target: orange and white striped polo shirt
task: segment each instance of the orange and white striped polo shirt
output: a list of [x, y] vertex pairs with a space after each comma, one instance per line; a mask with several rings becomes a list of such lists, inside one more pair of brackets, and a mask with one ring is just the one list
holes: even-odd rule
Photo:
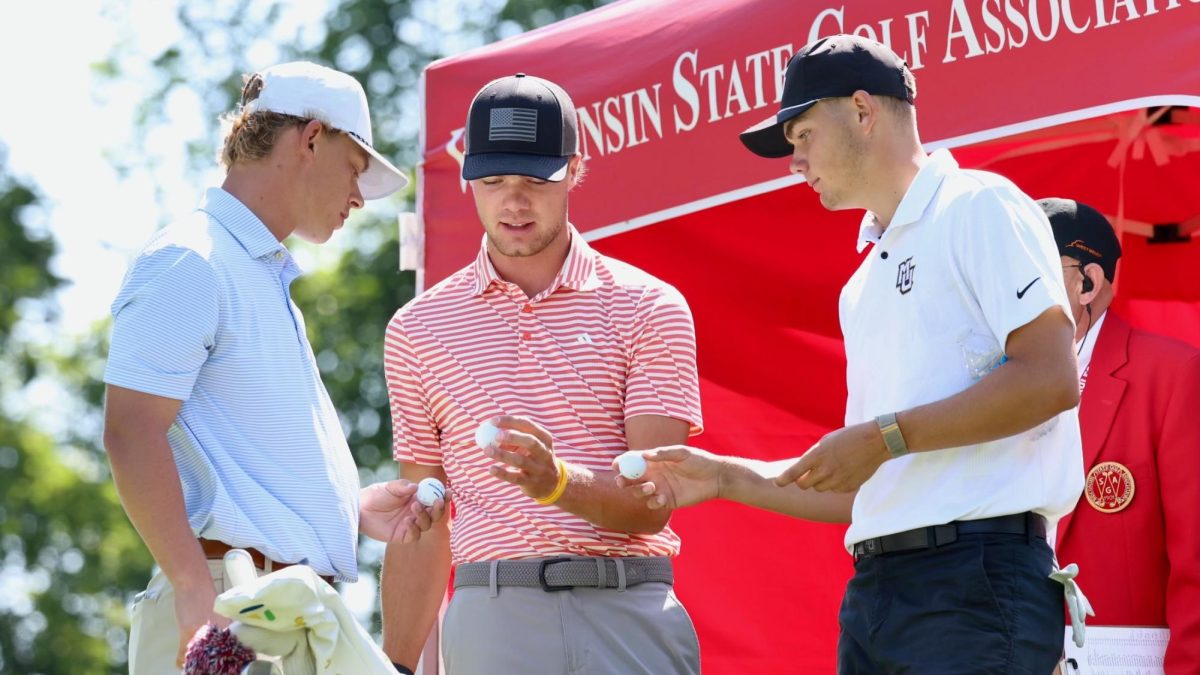
[[443, 466], [452, 487], [457, 509], [450, 529], [453, 563], [567, 554], [597, 556], [669, 556], [678, 553], [679, 537], [668, 528], [652, 536], [603, 529], [554, 506], [539, 506], [516, 487], [487, 474], [492, 461], [475, 445], [474, 434], [479, 424], [499, 414], [525, 416], [537, 422], [554, 436], [556, 454], [566, 461], [596, 470], [609, 470], [613, 458], [626, 450], [625, 421], [635, 415], [654, 414], [689, 421], [692, 436], [702, 428], [693, 321], [685, 299], [673, 287], [629, 265], [597, 253], [570, 226], [571, 246], [561, 271], [548, 289], [532, 299], [497, 275], [484, 246], [473, 263], [409, 302], [392, 318], [385, 336], [385, 368], [393, 423], [394, 457], [399, 461]]

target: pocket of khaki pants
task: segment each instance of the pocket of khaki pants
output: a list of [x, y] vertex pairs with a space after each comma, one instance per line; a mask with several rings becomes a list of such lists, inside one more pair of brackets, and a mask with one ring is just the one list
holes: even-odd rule
[[158, 597], [159, 593], [157, 589], [149, 588], [136, 594], [133, 599], [129, 609], [131, 620], [143, 611], [147, 603], [153, 603]]

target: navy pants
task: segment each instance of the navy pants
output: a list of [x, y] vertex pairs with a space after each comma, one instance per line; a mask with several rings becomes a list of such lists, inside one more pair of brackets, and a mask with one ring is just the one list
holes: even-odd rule
[[960, 536], [957, 542], [937, 548], [862, 558], [855, 563], [856, 571], [848, 585], [839, 614], [838, 675], [893, 674], [947, 675], [1028, 673], [1050, 675], [1061, 657], [1064, 639], [1064, 610], [1062, 585], [1047, 578], [1052, 569], [1052, 552], [1044, 539], [1031, 535], [977, 534]]

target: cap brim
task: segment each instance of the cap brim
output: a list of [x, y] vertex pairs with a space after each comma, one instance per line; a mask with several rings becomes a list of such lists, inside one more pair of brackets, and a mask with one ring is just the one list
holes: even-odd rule
[[552, 182], [559, 182], [565, 178], [571, 156], [547, 156], [513, 153], [503, 153], [493, 152], [467, 155], [464, 159], [462, 174], [463, 180], [473, 180], [491, 176], [514, 175], [528, 176]]
[[365, 200], [372, 200], [386, 197], [403, 188], [408, 184], [408, 177], [373, 148], [362, 142], [352, 134], [346, 134], [367, 152], [370, 157], [366, 171], [359, 176], [359, 188]]
[[805, 113], [821, 99], [817, 99], [780, 110], [777, 114], [762, 121], [739, 134], [740, 139], [747, 149], [757, 155], [768, 158], [780, 158], [790, 156], [793, 152], [793, 147], [788, 141], [784, 133], [784, 127], [788, 121]]

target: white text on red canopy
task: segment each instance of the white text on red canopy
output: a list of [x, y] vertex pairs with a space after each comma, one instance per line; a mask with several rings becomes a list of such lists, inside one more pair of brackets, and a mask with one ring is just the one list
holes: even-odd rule
[[[809, 25], [806, 43], [826, 35], [847, 32], [884, 42], [909, 63], [913, 71], [1022, 48], [1033, 43], [1067, 39], [1114, 24], [1147, 19], [1169, 22], [1166, 12], [1200, 3], [1196, 0], [951, 0], [945, 11], [933, 17], [927, 9], [896, 17], [864, 19], [847, 12], [845, 5], [820, 10]], [[782, 80], [788, 60], [796, 49], [791, 42], [766, 48], [729, 61], [712, 64], [704, 61], [701, 47], [678, 54], [669, 78], [578, 106], [581, 147], [585, 159], [609, 155], [663, 138], [665, 134], [684, 134], [703, 124], [713, 123], [778, 104], [782, 96]]]

